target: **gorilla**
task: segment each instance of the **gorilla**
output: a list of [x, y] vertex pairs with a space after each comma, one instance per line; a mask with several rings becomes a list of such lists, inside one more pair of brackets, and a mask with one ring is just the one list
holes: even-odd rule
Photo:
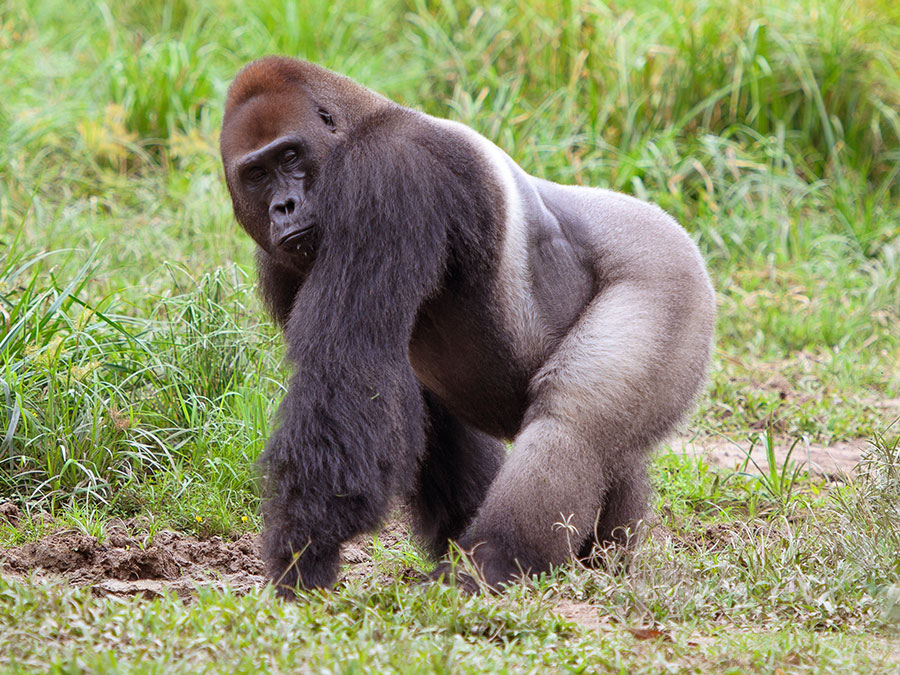
[[407, 500], [417, 536], [437, 560], [456, 542], [483, 583], [494, 589], [590, 552], [595, 544], [621, 545], [643, 515], [648, 497], [646, 467], [650, 451], [686, 415], [704, 382], [714, 329], [714, 296], [704, 264], [691, 237], [659, 207], [609, 190], [561, 185], [527, 175], [505, 152], [466, 126], [403, 107], [345, 77], [304, 61], [270, 56], [244, 66], [228, 90], [219, 148], [236, 218], [256, 243], [261, 296], [283, 333], [294, 372], [278, 412], [279, 423], [260, 458], [264, 478], [263, 551], [268, 573], [283, 598], [301, 588], [328, 587], [336, 581], [342, 543], [379, 526], [396, 496]]

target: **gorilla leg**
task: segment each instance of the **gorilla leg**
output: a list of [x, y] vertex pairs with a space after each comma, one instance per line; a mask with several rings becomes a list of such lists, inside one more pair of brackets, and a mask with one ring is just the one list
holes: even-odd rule
[[602, 537], [637, 516], [644, 498], [646, 456], [654, 444], [670, 431], [688, 408], [702, 380], [708, 353], [708, 340], [686, 336], [655, 289], [621, 281], [594, 299], [531, 383], [531, 400], [524, 426], [509, 457], [491, 487], [475, 520], [459, 542], [469, 551], [489, 585], [502, 584], [521, 573], [538, 573], [578, 553], [598, 523]]
[[447, 553], [448, 541], [457, 539], [474, 516], [505, 457], [505, 448], [503, 443], [466, 425], [455, 417], [429, 392], [424, 393], [429, 425], [427, 433], [426, 451], [409, 504], [412, 512], [414, 530], [433, 557], [438, 558]]

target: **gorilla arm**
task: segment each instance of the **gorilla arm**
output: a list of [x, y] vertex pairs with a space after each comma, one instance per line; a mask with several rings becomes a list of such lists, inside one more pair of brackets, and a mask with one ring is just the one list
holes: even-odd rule
[[419, 307], [441, 282], [453, 208], [448, 200], [463, 199], [452, 175], [406, 133], [390, 128], [402, 121], [395, 115], [371, 122], [370, 128], [331, 153], [320, 174], [326, 178], [302, 207], [310, 210], [320, 236], [315, 262], [288, 315], [285, 330], [289, 357], [298, 367], [279, 410], [280, 422], [261, 459], [266, 477], [264, 556], [283, 596], [299, 582], [303, 587], [330, 586], [336, 577], [340, 545], [355, 534], [378, 527], [392, 495], [414, 473], [425, 446], [425, 415], [421, 391], [408, 359], [408, 345]]

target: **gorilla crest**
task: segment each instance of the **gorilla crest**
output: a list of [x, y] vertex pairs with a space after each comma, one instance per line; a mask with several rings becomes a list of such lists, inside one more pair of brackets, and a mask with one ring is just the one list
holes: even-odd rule
[[[260, 460], [265, 476], [263, 548], [269, 575], [285, 598], [299, 588], [330, 586], [336, 579], [342, 542], [378, 527], [397, 494], [409, 502], [416, 534], [438, 560], [453, 540], [465, 551], [484, 582], [494, 588], [590, 552], [594, 543], [621, 543], [646, 509], [648, 452], [685, 416], [704, 381], [714, 329], [714, 295], [698, 249], [683, 229], [658, 207], [609, 190], [560, 185], [528, 175], [495, 145], [466, 126], [400, 106], [342, 76], [306, 62], [271, 56], [246, 65], [229, 88], [221, 137], [221, 154], [237, 220], [256, 242], [261, 294], [283, 331], [294, 372], [278, 413], [279, 422]], [[514, 443], [508, 458], [503, 440]]]

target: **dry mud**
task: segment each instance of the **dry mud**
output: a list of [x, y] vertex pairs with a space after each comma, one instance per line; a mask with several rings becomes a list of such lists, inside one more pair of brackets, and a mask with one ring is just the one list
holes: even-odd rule
[[[260, 552], [258, 535], [248, 533], [235, 540], [213, 537], [206, 539], [171, 531], [161, 531], [152, 536], [135, 533], [141, 529], [129, 521], [119, 526], [108, 527], [106, 536], [101, 539], [71, 530], [59, 530], [25, 545], [0, 550], [0, 575], [40, 581], [64, 580], [75, 586], [89, 586], [96, 595], [137, 595], [156, 596], [170, 590], [187, 600], [201, 587], [230, 588], [239, 595], [263, 587], [266, 582]], [[344, 546], [342, 582], [376, 575], [376, 567], [371, 555], [372, 535], [366, 535]], [[379, 533], [379, 543], [386, 548], [391, 548], [409, 537], [404, 524], [392, 522]], [[18, 517], [18, 511], [8, 503], [0, 505], [0, 516], [14, 525]], [[412, 570], [401, 570], [401, 578], [413, 578], [418, 575]]]

